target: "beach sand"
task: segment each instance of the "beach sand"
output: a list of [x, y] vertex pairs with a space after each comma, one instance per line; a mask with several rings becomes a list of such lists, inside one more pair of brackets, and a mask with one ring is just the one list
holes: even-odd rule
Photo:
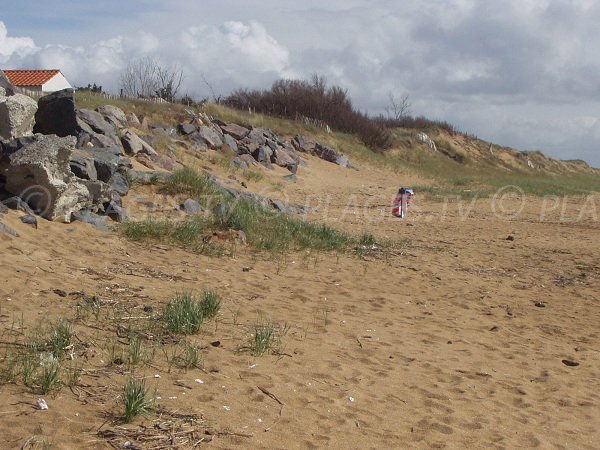
[[[391, 218], [391, 202], [399, 186], [422, 183], [421, 179], [365, 166], [354, 172], [311, 158], [308, 167], [300, 169], [298, 184], [261, 182], [256, 190], [314, 207], [308, 218], [357, 234], [365, 232], [400, 242], [392, 253], [371, 252], [365, 255], [306, 252], [283, 255], [257, 254], [240, 243], [232, 256], [207, 257], [164, 244], [139, 244], [114, 233], [102, 233], [88, 225], [41, 222], [38, 230], [20, 222], [18, 212], [10, 211], [2, 220], [19, 231], [19, 238], [0, 233], [0, 323], [4, 355], [12, 348], [7, 342], [24, 339], [42, 324], [63, 317], [74, 319], [83, 298], [96, 295], [102, 306], [99, 321], [90, 316], [72, 323], [79, 349], [72, 363], [84, 369], [78, 384], [43, 396], [18, 382], [0, 385], [0, 448], [20, 448], [31, 438], [29, 448], [41, 448], [44, 440], [59, 449], [121, 448], [129, 438], [122, 430], [144, 430], [146, 437], [177, 421], [176, 415], [195, 414], [199, 435], [174, 435], [175, 448], [315, 449], [470, 448], [503, 449], [521, 448], [594, 449], [600, 447], [600, 225], [593, 206], [600, 205], [600, 197], [566, 198], [552, 212], [543, 198], [518, 197], [440, 202], [417, 194], [405, 220]], [[177, 291], [215, 289], [224, 301], [219, 316], [189, 340], [201, 347], [202, 369], [182, 370], [168, 365], [169, 356], [159, 349], [152, 363], [135, 368], [135, 376], [145, 375], [159, 406], [172, 414], [140, 416], [127, 425], [114, 421], [122, 409], [120, 398], [129, 367], [108, 364], [110, 342], [127, 343], [110, 314], [117, 305], [126, 305], [128, 315], [119, 317], [120, 324], [133, 325], [151, 309], [158, 312]], [[282, 334], [277, 354], [255, 356], [243, 349], [257, 323], [271, 322]], [[139, 448], [161, 448], [151, 439], [134, 441]], [[42, 396], [50, 409], [38, 411], [33, 404]], [[277, 171], [267, 176], [270, 181], [286, 173]], [[136, 202], [134, 193], [126, 201]]]

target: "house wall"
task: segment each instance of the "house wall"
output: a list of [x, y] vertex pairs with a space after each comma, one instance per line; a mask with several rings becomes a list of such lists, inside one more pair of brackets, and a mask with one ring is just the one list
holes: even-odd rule
[[48, 81], [42, 85], [41, 90], [44, 92], [49, 92], [60, 91], [58, 90], [73, 88], [70, 84], [62, 74], [58, 73], [52, 78]]

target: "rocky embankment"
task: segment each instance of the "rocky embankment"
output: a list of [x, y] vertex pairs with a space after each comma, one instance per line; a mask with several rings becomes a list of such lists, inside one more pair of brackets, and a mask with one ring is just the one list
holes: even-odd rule
[[[37, 216], [52, 221], [70, 222], [76, 219], [98, 225], [107, 217], [119, 223], [129, 215], [123, 207], [122, 198], [128, 194], [130, 181], [164, 176], [183, 165], [176, 155], [176, 148], [197, 155], [210, 150], [231, 149], [235, 155], [230, 164], [244, 170], [258, 164], [270, 169], [274, 165], [286, 168], [290, 173], [287, 178], [291, 181], [297, 180], [299, 166], [307, 164], [301, 154], [312, 154], [332, 163], [351, 168], [351, 164], [346, 156], [305, 136], [298, 135], [289, 141], [284, 140], [268, 129], [248, 127], [211, 118], [204, 114], [189, 110], [189, 121], [177, 124], [151, 123], [145, 117], [125, 112], [115, 106], [107, 105], [92, 110], [77, 108], [72, 90], [64, 90], [42, 97], [38, 102], [23, 94], [7, 95], [6, 91], [0, 91], [0, 186], [1, 214], [9, 208], [18, 209], [25, 213], [22, 220], [37, 227]], [[297, 213], [306, 211], [301, 205], [292, 205], [246, 192], [222, 188], [234, 196], [243, 195], [269, 208], [288, 213]], [[17, 236], [16, 231], [0, 224], [0, 230]], [[135, 163], [143, 165], [148, 171], [135, 170]], [[156, 151], [158, 141], [163, 151]]]

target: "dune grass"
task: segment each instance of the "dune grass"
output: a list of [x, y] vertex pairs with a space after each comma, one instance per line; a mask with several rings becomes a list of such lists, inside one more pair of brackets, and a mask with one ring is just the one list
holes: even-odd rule
[[166, 182], [165, 188], [170, 194], [185, 193], [191, 196], [207, 207], [217, 206], [212, 215], [195, 216], [179, 221], [151, 218], [140, 221], [127, 221], [122, 224], [121, 230], [126, 237], [138, 241], [168, 241], [196, 251], [205, 252], [209, 247], [203, 238], [211, 231], [232, 229], [244, 232], [248, 245], [258, 250], [283, 251], [308, 249], [330, 251], [342, 251], [352, 245], [354, 238], [347, 233], [335, 229], [327, 225], [313, 223], [268, 209], [248, 199], [240, 197], [236, 198], [222, 190], [213, 182], [207, 174], [188, 168], [174, 172]]

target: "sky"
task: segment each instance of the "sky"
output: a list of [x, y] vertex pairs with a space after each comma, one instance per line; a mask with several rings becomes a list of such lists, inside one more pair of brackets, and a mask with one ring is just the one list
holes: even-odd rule
[[181, 67], [185, 76], [181, 92], [198, 99], [227, 94], [238, 88], [268, 88], [279, 78], [309, 79], [314, 73], [324, 76], [329, 84], [346, 88], [355, 108], [376, 116], [390, 108], [390, 93], [397, 99], [408, 95], [411, 114], [449, 122], [462, 131], [494, 143], [523, 150], [538, 150], [559, 159], [582, 159], [600, 168], [600, 0], [302, 0], [104, 0], [100, 1], [64, 0], [2, 0], [0, 11], [0, 69], [59, 68], [73, 86], [102, 85], [105, 91], [118, 93], [120, 75], [130, 62], [146, 56], [157, 59], [163, 67]]

